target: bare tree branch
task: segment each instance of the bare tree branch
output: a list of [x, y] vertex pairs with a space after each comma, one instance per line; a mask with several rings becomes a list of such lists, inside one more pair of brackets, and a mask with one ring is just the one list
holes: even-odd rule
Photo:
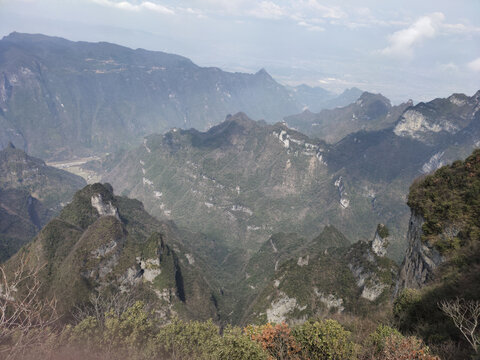
[[473, 348], [476, 354], [478, 353], [480, 342], [480, 329], [479, 325], [480, 317], [480, 301], [469, 300], [469, 301], [458, 298], [454, 300], [443, 300], [438, 304], [441, 310], [452, 319], [455, 325]]
[[48, 299], [40, 297], [41, 283], [38, 275], [44, 266], [39, 265], [29, 266], [26, 257], [24, 256], [19, 259], [18, 267], [12, 274], [8, 274], [4, 266], [0, 266], [0, 357], [4, 359], [11, 359], [18, 358], [33, 346], [44, 347], [49, 337], [52, 333], [51, 328], [59, 318], [56, 310], [57, 304], [55, 297]]

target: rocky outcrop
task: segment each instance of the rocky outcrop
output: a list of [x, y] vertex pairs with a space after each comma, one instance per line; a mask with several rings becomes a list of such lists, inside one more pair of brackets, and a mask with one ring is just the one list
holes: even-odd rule
[[375, 233], [374, 238], [371, 244], [371, 248], [374, 253], [378, 256], [382, 257], [386, 255], [387, 251], [386, 249], [388, 245], [388, 232], [387, 235], [382, 234], [382, 229], [385, 229], [385, 226], [383, 224], [379, 224]]
[[387, 252], [386, 248], [388, 245], [388, 229], [382, 224], [378, 224], [373, 240], [367, 243], [359, 243], [351, 248], [349, 256], [350, 257], [349, 268], [355, 278], [357, 287], [361, 290], [361, 297], [370, 301], [375, 301], [381, 296], [384, 291], [392, 287], [392, 283], [385, 280], [384, 272], [391, 274], [395, 268], [387, 266], [385, 269], [379, 263], [379, 258], [384, 258]]
[[420, 288], [433, 279], [433, 274], [435, 270], [444, 260], [440, 253], [434, 248], [422, 240], [423, 231], [422, 226], [425, 222], [422, 216], [415, 211], [412, 210], [407, 237], [408, 243], [408, 247], [405, 258], [401, 267], [396, 288], [397, 295], [403, 288]]
[[390, 287], [390, 284], [385, 283], [381, 281], [377, 274], [369, 269], [360, 262], [354, 262], [349, 264], [349, 268], [355, 278], [357, 287], [361, 290], [361, 297], [370, 301], [375, 301], [384, 291], [386, 289]]
[[104, 201], [101, 194], [96, 194], [91, 197], [91, 204], [97, 211], [100, 216], [115, 216], [118, 220], [119, 218], [118, 211], [116, 207], [110, 202]]

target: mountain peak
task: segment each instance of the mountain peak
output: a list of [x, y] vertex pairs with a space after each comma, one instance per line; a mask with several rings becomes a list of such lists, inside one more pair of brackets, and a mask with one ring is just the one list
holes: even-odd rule
[[251, 119], [243, 112], [239, 112], [233, 115], [230, 114], [226, 116], [225, 122], [234, 122], [242, 124], [246, 123], [250, 123], [255, 122], [255, 121]]
[[473, 97], [476, 101], [480, 101], [480, 90], [478, 90], [473, 96]]
[[65, 207], [60, 215], [61, 219], [79, 227], [85, 229], [96, 221], [99, 216], [108, 215], [112, 215], [119, 218], [116, 203], [117, 201], [113, 193], [113, 189], [111, 185], [107, 183], [103, 184], [99, 183], [88, 185], [75, 193], [71, 202]]
[[254, 75], [257, 77], [266, 78], [264, 79], [269, 79], [273, 80], [273, 79], [269, 73], [264, 69], [266, 68], [262, 68]]
[[362, 93], [358, 100], [362, 100], [364, 101], [369, 100], [373, 101], [375, 100], [379, 100], [385, 103], [390, 105], [390, 100], [381, 94], [379, 92], [378, 94], [372, 93], [366, 91]]

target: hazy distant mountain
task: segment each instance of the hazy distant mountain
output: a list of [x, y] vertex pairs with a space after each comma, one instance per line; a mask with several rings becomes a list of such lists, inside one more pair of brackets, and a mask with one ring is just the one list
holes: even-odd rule
[[0, 40], [0, 147], [4, 147], [9, 141], [32, 154], [45, 158], [64, 157], [94, 152], [108, 152], [137, 142], [145, 135], [166, 130], [172, 127], [206, 129], [222, 121], [227, 114], [246, 110], [252, 117], [274, 122], [300, 110], [288, 91], [280, 85], [263, 69], [255, 74], [229, 73], [216, 68], [202, 68], [181, 56], [139, 49], [135, 50], [107, 43], [72, 42], [64, 39], [39, 35], [13, 33]]
[[310, 136], [319, 138], [331, 143], [335, 143], [349, 134], [362, 130], [377, 130], [389, 127], [396, 121], [406, 108], [413, 105], [412, 101], [396, 106], [392, 106], [389, 100], [380, 94], [375, 94], [364, 92], [355, 101], [346, 106], [329, 110], [323, 110], [318, 113], [314, 113], [307, 109], [303, 113], [286, 117], [285, 120], [290, 126]]
[[357, 88], [346, 89], [342, 94], [336, 94], [319, 87], [311, 87], [303, 84], [295, 87], [286, 88], [290, 90], [293, 97], [296, 101], [301, 110], [308, 110], [312, 112], [317, 112], [324, 109], [332, 109], [336, 107], [346, 106], [359, 98], [363, 91]]
[[42, 160], [29, 156], [11, 144], [0, 152], [0, 262], [6, 259], [27, 242], [31, 240], [47, 221], [57, 214], [60, 210], [71, 198], [75, 191], [87, 184], [82, 178], [67, 172], [46, 165]]

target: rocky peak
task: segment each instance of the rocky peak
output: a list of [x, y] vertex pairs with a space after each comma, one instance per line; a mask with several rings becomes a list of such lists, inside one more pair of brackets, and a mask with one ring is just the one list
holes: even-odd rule
[[471, 97], [457, 93], [445, 98], [438, 98], [426, 103], [421, 102], [414, 106], [408, 107], [396, 123], [394, 130], [395, 135], [419, 140], [427, 144], [432, 144], [446, 136], [456, 134], [465, 129], [475, 120], [475, 115], [479, 107], [477, 94]]
[[91, 200], [91, 205], [96, 209], [100, 216], [115, 216], [118, 220], [119, 218], [118, 211], [116, 207], [112, 205], [112, 201], [105, 201], [102, 196], [103, 195], [99, 193], [97, 194], [92, 195]]
[[371, 244], [372, 251], [378, 256], [382, 257], [386, 255], [386, 249], [388, 245], [388, 239], [389, 235], [388, 228], [383, 224], [379, 224], [375, 233], [374, 238]]
[[117, 208], [117, 200], [113, 193], [113, 190], [110, 184], [106, 183], [104, 184], [96, 183], [94, 184], [88, 185], [81, 190], [76, 192], [72, 200], [64, 209], [60, 215], [60, 218], [83, 229], [85, 229], [96, 221], [99, 217], [106, 216], [113, 216], [120, 220], [120, 217]]

